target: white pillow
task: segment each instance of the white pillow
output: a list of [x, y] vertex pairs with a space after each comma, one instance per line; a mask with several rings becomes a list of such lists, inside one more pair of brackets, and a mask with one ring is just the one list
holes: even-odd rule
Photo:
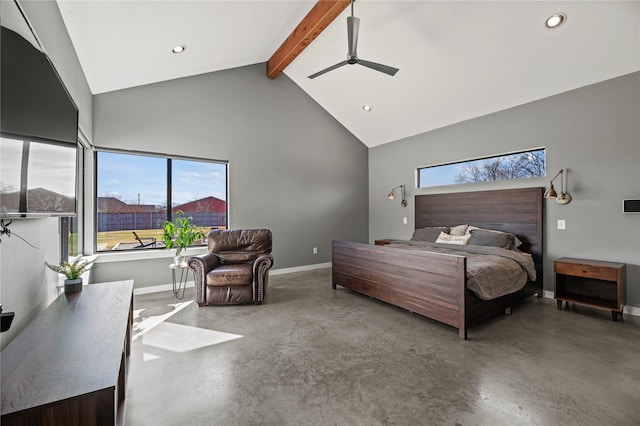
[[454, 236], [461, 236], [466, 234], [467, 232], [468, 226], [469, 225], [465, 224], [464, 225], [460, 225], [453, 227], [451, 227], [448, 234]]
[[471, 235], [464, 235], [456, 236], [448, 234], [441, 232], [439, 236], [435, 242], [438, 243], [453, 244], [462, 245], [466, 245], [471, 237]]

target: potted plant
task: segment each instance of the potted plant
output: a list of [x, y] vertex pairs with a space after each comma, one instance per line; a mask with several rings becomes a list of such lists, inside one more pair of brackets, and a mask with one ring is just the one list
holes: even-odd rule
[[193, 217], [185, 217], [181, 210], [177, 210], [173, 221], [165, 221], [163, 225], [163, 241], [167, 249], [176, 248], [176, 253], [174, 258], [174, 262], [176, 266], [180, 265], [184, 259], [184, 251], [196, 240], [204, 238], [204, 234], [199, 227], [191, 223]]
[[63, 261], [61, 264], [53, 265], [45, 261], [46, 266], [52, 270], [65, 276], [64, 285], [64, 289], [65, 293], [70, 293], [77, 292], [82, 290], [83, 281], [81, 275], [93, 264], [94, 260], [89, 260], [79, 255], [76, 259], [71, 262], [67, 261]]

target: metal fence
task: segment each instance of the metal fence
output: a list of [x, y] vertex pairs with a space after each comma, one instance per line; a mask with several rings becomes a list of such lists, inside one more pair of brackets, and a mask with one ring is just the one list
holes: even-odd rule
[[[98, 213], [97, 224], [98, 232], [151, 229], [161, 229], [166, 217], [166, 212], [126, 213], [115, 213]], [[226, 212], [184, 212], [185, 217], [192, 217], [191, 223], [197, 226], [206, 227], [226, 226]]]

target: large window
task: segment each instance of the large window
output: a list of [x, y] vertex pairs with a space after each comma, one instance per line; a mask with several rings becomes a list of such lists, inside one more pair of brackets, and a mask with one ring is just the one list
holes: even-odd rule
[[96, 251], [156, 249], [165, 248], [162, 239], [162, 226], [165, 220], [172, 219], [179, 210], [187, 217], [191, 217], [194, 224], [202, 228], [205, 235], [211, 228], [227, 228], [227, 164], [222, 162], [168, 158], [153, 156], [108, 152], [97, 152], [96, 157], [97, 212], [96, 219]]
[[545, 176], [545, 148], [536, 148], [536, 149], [475, 159], [418, 168], [418, 188], [446, 185], [493, 181], [524, 178], [540, 177]]

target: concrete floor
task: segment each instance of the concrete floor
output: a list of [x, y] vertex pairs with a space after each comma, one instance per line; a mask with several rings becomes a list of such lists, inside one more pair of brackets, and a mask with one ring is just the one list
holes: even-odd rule
[[188, 289], [184, 301], [176, 301], [170, 291], [134, 297], [134, 309], [140, 314], [136, 321], [127, 389], [125, 419], [127, 425], [592, 425], [640, 425], [640, 318], [626, 315], [623, 322], [612, 323], [610, 313], [575, 305], [569, 310], [558, 310], [554, 300], [531, 298], [509, 316], [501, 316], [470, 329], [468, 341], [459, 340], [457, 330], [339, 287], [331, 290], [330, 269], [271, 276], [265, 304], [198, 308], [193, 301], [193, 289]]

